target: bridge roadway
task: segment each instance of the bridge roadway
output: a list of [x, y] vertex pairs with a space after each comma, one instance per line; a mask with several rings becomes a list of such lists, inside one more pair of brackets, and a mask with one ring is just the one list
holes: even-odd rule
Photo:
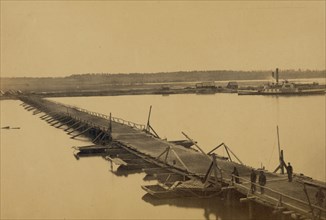
[[[326, 187], [324, 182], [314, 181], [308, 180], [298, 175], [293, 177], [293, 182], [288, 182], [285, 175], [277, 174], [265, 171], [267, 182], [265, 190], [265, 194], [261, 194], [257, 184], [257, 191], [254, 195], [250, 193], [250, 177], [251, 167], [237, 163], [224, 160], [217, 158], [217, 165], [221, 168], [223, 176], [223, 180], [227, 183], [231, 185], [231, 175], [234, 167], [237, 167], [240, 176], [241, 184], [233, 184], [233, 187], [242, 194], [247, 195], [247, 201], [253, 201], [264, 204], [271, 207], [284, 207], [288, 210], [287, 214], [291, 214], [292, 211], [306, 217], [313, 219], [311, 215], [312, 208], [315, 214], [321, 210], [322, 215], [321, 219], [325, 219], [325, 201], [322, 208], [316, 206], [315, 194], [317, 191], [317, 185], [321, 185], [325, 192]], [[174, 153], [170, 151], [166, 162], [170, 165], [184, 171], [189, 175], [193, 174], [199, 176], [205, 176], [211, 163], [211, 158], [197, 150], [185, 148], [185, 147], [173, 144], [165, 140], [157, 138], [152, 135], [147, 133], [142, 130], [127, 125], [112, 121], [112, 139], [121, 143], [132, 150], [140, 153], [150, 158], [163, 161], [165, 160], [165, 154], [158, 158], [167, 148], [173, 149]], [[109, 129], [109, 121], [108, 117], [81, 109], [73, 106], [69, 106], [43, 99], [30, 97], [27, 99], [23, 99], [27, 104], [32, 105], [36, 103], [38, 107], [42, 106], [43, 110], [49, 112], [53, 115], [68, 114], [78, 120], [90, 122], [96, 127], [103, 129]], [[305, 193], [303, 184], [306, 180], [309, 184], [306, 184], [307, 196]], [[311, 203], [310, 207], [307, 197], [308, 194]]]

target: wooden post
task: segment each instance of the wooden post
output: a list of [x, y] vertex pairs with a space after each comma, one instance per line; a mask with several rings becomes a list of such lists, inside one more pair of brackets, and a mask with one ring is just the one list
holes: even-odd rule
[[148, 117], [146, 131], [149, 132], [150, 130], [150, 120], [151, 114], [152, 106], [150, 106]]
[[281, 169], [281, 173], [284, 174], [284, 168], [282, 160], [283, 159], [282, 157], [280, 145], [279, 130], [278, 125], [277, 128], [277, 132], [278, 144], [279, 158], [279, 168]]
[[154, 133], [152, 133], [156, 138], [160, 138], [158, 134], [157, 133], [150, 124], [150, 120], [151, 114], [152, 106], [150, 106], [148, 118], [147, 123], [145, 130], [147, 133], [151, 133], [151, 131]]
[[112, 130], [112, 118], [111, 113], [110, 111], [109, 122], [109, 126], [108, 131], [110, 134], [111, 136]]

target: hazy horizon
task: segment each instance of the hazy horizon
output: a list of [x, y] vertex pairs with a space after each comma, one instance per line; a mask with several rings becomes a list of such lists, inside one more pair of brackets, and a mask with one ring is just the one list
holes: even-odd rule
[[93, 2], [83, 1], [1, 1], [1, 77], [63, 77], [75, 74], [100, 73], [157, 73], [162, 72], [228, 70], [241, 71], [272, 71], [277, 67], [281, 69], [325, 70], [325, 1], [306, 2], [302, 1], [268, 1], [264, 2], [248, 1], [244, 2], [240, 1], [226, 2], [222, 1], [210, 2], [122, 2], [100, 1]]
[[[246, 73], [253, 72], [260, 72], [264, 73], [270, 71], [271, 73], [275, 71], [276, 70], [269, 69], [271, 70], [233, 70], [229, 69], [231, 70], [191, 70], [187, 71], [179, 70], [181, 71], [161, 72], [149, 72], [139, 73], [141, 72], [115, 73], [103, 72], [99, 73], [93, 72], [95, 73], [77, 73], [68, 75], [52, 76], [27, 76], [29, 75], [23, 76], [0, 76], [0, 78], [58, 78], [62, 78], [80, 75], [86, 75], [90, 74], [99, 75], [103, 74], [104, 75], [114, 75], [127, 74], [125, 75], [132, 74], [161, 74], [178, 73], [182, 73], [187, 72], [192, 73], [199, 72], [224, 72], [222, 71], [231, 72], [242, 72]], [[302, 69], [298, 68], [300, 69], [289, 69], [281, 70], [279, 69], [280, 72], [298, 72], [296, 73], [305, 72], [325, 72], [326, 75], [326, 69]]]

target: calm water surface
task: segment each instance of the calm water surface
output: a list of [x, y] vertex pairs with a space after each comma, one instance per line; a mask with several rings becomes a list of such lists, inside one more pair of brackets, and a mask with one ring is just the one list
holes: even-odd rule
[[[36, 116], [19, 106], [20, 101], [1, 101], [1, 126], [20, 126], [21, 130], [1, 130], [1, 218], [6, 219], [146, 219], [248, 219], [247, 208], [242, 204], [236, 203], [230, 206], [220, 199], [205, 200], [195, 199], [177, 199], [166, 201], [157, 201], [149, 200], [139, 186], [149, 183], [143, 181], [144, 174], [132, 174], [127, 177], [112, 175], [109, 164], [101, 158], [84, 158], [78, 161], [73, 157], [71, 146], [80, 146], [90, 144], [85, 140], [72, 140], [62, 130], [50, 126], [39, 118], [40, 114]], [[281, 146], [285, 153], [285, 160], [292, 163], [295, 171], [325, 181], [325, 96], [289, 97], [239, 96], [232, 94], [218, 94], [214, 95], [128, 96], [100, 97], [56, 98], [52, 100], [77, 106], [90, 110], [119, 117], [139, 123], [146, 123], [149, 106], [153, 105], [151, 123], [160, 136], [169, 140], [185, 139], [180, 132], [183, 131], [197, 141], [200, 146], [207, 151], [222, 142], [226, 143], [238, 156], [243, 162], [255, 167], [263, 166], [272, 171], [277, 165], [277, 148], [276, 125], [279, 125]], [[266, 216], [257, 211], [257, 218], [261, 219]], [[226, 154], [220, 150], [219, 154]]]

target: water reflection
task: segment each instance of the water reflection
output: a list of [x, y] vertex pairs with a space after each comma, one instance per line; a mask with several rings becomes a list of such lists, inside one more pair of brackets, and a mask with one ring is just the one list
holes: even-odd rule
[[[280, 218], [279, 214], [273, 214], [272, 210], [257, 204], [253, 204], [252, 211], [252, 216], [250, 217], [249, 211], [249, 207], [247, 203], [239, 203], [239, 195], [235, 195], [229, 200], [226, 199], [226, 196], [222, 197], [207, 198], [203, 199], [194, 197], [188, 198], [161, 199], [159, 199], [148, 194], [145, 194], [142, 198], [145, 202], [149, 203], [155, 207], [167, 205], [173, 207], [180, 207], [188, 209], [197, 209], [201, 210], [203, 218], [208, 220], [211, 219], [236, 219], [251, 220], [255, 219], [259, 220], [264, 219], [264, 220], [268, 219], [273, 220]], [[287, 218], [281, 217], [285, 220]]]
[[120, 166], [115, 170], [111, 170], [112, 173], [117, 176], [122, 176], [126, 177], [133, 174], [137, 174], [142, 173], [142, 169], [141, 168], [137, 169], [130, 169], [125, 166]]

